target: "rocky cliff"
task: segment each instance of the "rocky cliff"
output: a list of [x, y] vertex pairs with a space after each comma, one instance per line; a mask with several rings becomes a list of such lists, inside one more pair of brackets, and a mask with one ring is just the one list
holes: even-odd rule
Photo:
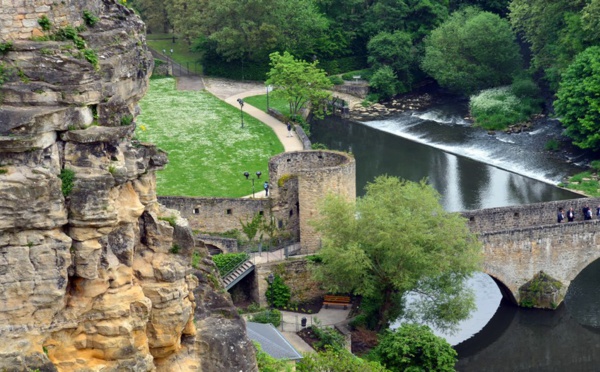
[[205, 248], [195, 243], [186, 221], [173, 211], [160, 207], [156, 198], [154, 172], [167, 164], [167, 155], [154, 146], [136, 141], [134, 132], [137, 103], [145, 93], [153, 62], [146, 48], [144, 25], [132, 11], [114, 0], [10, 0], [0, 6], [0, 370], [27, 371], [256, 371], [255, 357], [243, 324], [222, 285]]

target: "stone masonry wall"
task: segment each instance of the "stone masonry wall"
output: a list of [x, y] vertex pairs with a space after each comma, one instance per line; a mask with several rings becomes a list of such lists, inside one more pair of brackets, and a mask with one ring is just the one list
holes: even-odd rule
[[298, 206], [288, 205], [278, 205], [276, 209], [280, 212], [291, 211], [299, 215], [300, 240], [303, 253], [311, 253], [320, 248], [320, 238], [309, 223], [310, 220], [316, 217], [320, 199], [330, 192], [339, 194], [351, 200], [356, 199], [356, 187], [355, 162], [354, 158], [345, 153], [329, 151], [304, 151], [284, 153], [273, 157], [269, 163], [269, 173], [272, 180], [271, 185], [272, 198], [278, 200], [279, 196], [283, 191], [284, 182], [279, 182], [295, 176], [298, 180]]
[[102, 1], [66, 0], [57, 1], [53, 0], [0, 0], [0, 40], [4, 41], [15, 40], [25, 40], [35, 36], [40, 36], [44, 34], [37, 20], [44, 15], [50, 19], [52, 23], [60, 27], [68, 25], [78, 26], [82, 24], [81, 17], [83, 10], [88, 10], [98, 14], [102, 7]]
[[484, 271], [504, 284], [512, 292], [514, 302], [518, 303], [520, 299], [518, 289], [541, 271], [562, 282], [561, 296], [556, 303], [557, 306], [563, 298], [572, 280], [587, 266], [600, 257], [600, 220], [534, 226], [523, 228], [514, 228], [496, 232], [480, 233], [478, 236], [484, 247]]
[[491, 208], [466, 212], [462, 212], [462, 215], [469, 220], [468, 225], [472, 232], [483, 232], [507, 230], [522, 228], [530, 226], [551, 225], [556, 223], [558, 209], [563, 208], [565, 212], [565, 223], [566, 221], [566, 211], [572, 206], [576, 214], [575, 220], [579, 221], [583, 220], [581, 209], [584, 205], [588, 205], [592, 210], [595, 219], [595, 214], [596, 208], [600, 203], [600, 198], [582, 198], [567, 200], [555, 201], [525, 205], [496, 208]]
[[178, 210], [189, 222], [192, 229], [202, 232], [224, 232], [235, 229], [241, 229], [240, 220], [246, 222], [250, 220], [258, 213], [263, 213], [266, 217], [269, 213], [270, 205], [269, 199], [233, 198], [201, 198], [185, 197], [159, 196], [158, 199], [160, 203], [170, 208]]

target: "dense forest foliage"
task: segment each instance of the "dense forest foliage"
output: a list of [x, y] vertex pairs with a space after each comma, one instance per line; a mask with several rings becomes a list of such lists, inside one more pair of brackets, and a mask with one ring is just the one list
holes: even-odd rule
[[[472, 97], [471, 108], [476, 124], [489, 128], [500, 128], [508, 123], [521, 121], [542, 110], [542, 102], [551, 102], [558, 96], [557, 112], [580, 147], [600, 149], [599, 140], [586, 141], [579, 137], [600, 130], [598, 96], [586, 85], [593, 84], [594, 72], [581, 70], [585, 63], [597, 64], [600, 39], [600, 0], [247, 0], [243, 1], [223, 0], [131, 0], [153, 32], [173, 32], [187, 41], [192, 49], [201, 52], [205, 73], [223, 75], [243, 69], [247, 79], [265, 80], [269, 65], [269, 55], [274, 52], [287, 52], [300, 59], [314, 61], [331, 75], [366, 68], [377, 97], [384, 99], [397, 94], [411, 91], [416, 87], [433, 80], [449, 91]], [[582, 123], [582, 106], [591, 107]]]

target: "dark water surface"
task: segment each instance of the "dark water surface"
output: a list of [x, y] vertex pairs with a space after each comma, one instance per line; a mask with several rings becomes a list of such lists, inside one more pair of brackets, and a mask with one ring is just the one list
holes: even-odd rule
[[[440, 192], [445, 209], [451, 211], [467, 210], [577, 198], [576, 194], [553, 186], [550, 182], [557, 182], [568, 173], [579, 171], [577, 165], [566, 164], [534, 150], [561, 129], [548, 127], [524, 134], [490, 136], [486, 133], [466, 126], [459, 113], [454, 112], [452, 107], [438, 107], [425, 112], [400, 115], [395, 118], [364, 123], [357, 123], [331, 118], [313, 123], [311, 139], [326, 145], [331, 149], [352, 152], [356, 158], [357, 172], [357, 193], [362, 196], [365, 185], [379, 175], [386, 174], [414, 181], [426, 178]], [[478, 309], [472, 318], [462, 323], [457, 334], [444, 336], [454, 345], [459, 354], [459, 361], [456, 367], [458, 371], [600, 371], [600, 261], [596, 261], [583, 271], [571, 284], [564, 303], [555, 311], [521, 309], [503, 301], [499, 291], [487, 275], [478, 273], [470, 283], [476, 291]]]

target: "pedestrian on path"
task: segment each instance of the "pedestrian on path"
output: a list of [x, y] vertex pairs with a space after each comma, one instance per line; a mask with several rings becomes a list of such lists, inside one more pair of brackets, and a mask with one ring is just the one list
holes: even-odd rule
[[263, 186], [267, 197], [268, 197], [269, 191], [269, 185], [268, 181], [265, 181]]
[[567, 213], [567, 218], [568, 222], [573, 222], [574, 220], [574, 216], [575, 216], [573, 208], [571, 207]]
[[293, 137], [292, 130], [292, 126], [290, 122], [287, 122], [287, 127], [288, 133], [287, 137]]
[[561, 208], [560, 208], [557, 214], [557, 223], [562, 223], [564, 219], [563, 209]]

